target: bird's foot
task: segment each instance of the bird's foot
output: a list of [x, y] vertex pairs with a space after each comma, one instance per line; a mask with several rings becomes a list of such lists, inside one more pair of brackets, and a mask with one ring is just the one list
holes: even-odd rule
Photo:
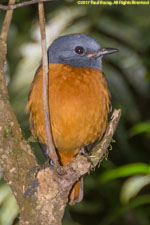
[[80, 154], [88, 158], [89, 156], [88, 152], [86, 147], [82, 145], [81, 149], [79, 153]]
[[81, 146], [81, 148], [79, 152], [72, 157], [75, 158], [79, 155], [82, 155], [88, 159], [89, 162], [90, 160], [90, 158], [87, 150], [85, 146]]
[[42, 164], [43, 168], [43, 169], [50, 168], [52, 170], [54, 170], [54, 164], [52, 160], [48, 158], [47, 159], [43, 165]]

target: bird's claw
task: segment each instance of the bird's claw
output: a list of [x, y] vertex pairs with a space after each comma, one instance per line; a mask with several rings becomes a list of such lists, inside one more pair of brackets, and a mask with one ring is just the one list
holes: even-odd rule
[[87, 158], [90, 163], [91, 161], [89, 155], [85, 146], [82, 146], [80, 151], [72, 157], [75, 158], [79, 155], [82, 155]]

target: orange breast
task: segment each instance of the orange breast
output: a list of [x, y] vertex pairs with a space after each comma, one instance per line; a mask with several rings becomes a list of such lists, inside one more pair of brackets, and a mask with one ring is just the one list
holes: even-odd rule
[[[58, 149], [70, 150], [79, 148], [83, 145], [86, 145], [95, 141], [98, 137], [102, 136], [106, 128], [108, 114], [109, 110], [110, 100], [108, 88], [102, 73], [98, 70], [90, 68], [81, 68], [73, 67], [68, 65], [56, 64], [49, 64], [49, 100], [51, 119], [52, 131], [53, 137], [55, 144]], [[43, 113], [42, 106], [42, 71], [41, 67], [38, 71], [33, 83], [31, 89], [29, 100], [27, 107], [30, 112], [30, 121], [33, 135], [39, 138], [42, 143], [46, 143], [44, 127]]]

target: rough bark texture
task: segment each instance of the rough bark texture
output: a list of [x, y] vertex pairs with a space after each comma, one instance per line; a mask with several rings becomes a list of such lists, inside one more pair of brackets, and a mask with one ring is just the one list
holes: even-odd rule
[[[38, 212], [39, 210], [42, 215], [45, 215], [42, 220], [42, 225], [48, 224], [52, 225], [53, 224], [60, 225], [62, 224], [62, 220], [64, 213], [65, 208], [68, 201], [68, 196], [71, 189], [74, 183], [78, 180], [80, 176], [86, 173], [90, 168], [90, 162], [88, 162], [86, 158], [82, 156], [78, 156], [71, 164], [69, 164], [62, 168], [61, 174], [55, 171], [48, 168], [39, 172], [37, 176], [38, 181], [38, 185], [36, 195], [38, 200], [37, 202], [37, 206]], [[82, 166], [85, 165], [85, 167]]]
[[5, 83], [4, 71], [3, 71], [5, 60], [6, 50], [6, 46], [1, 39], [0, 42], [0, 87], [0, 134], [0, 164], [3, 170], [4, 176], [9, 185], [10, 185], [19, 205], [21, 211], [26, 211], [23, 216], [26, 217], [26, 212], [28, 215], [28, 211], [32, 210], [33, 206], [31, 201], [23, 197], [24, 189], [27, 188], [28, 184], [34, 178], [32, 174], [27, 175], [32, 167], [36, 166], [37, 164], [36, 160], [34, 156], [31, 151], [30, 147], [23, 138], [20, 127], [17, 121], [10, 104], [7, 89]]

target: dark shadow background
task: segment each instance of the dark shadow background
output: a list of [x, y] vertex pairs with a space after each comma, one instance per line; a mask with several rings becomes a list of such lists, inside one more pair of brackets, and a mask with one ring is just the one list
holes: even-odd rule
[[[95, 38], [105, 47], [112, 47], [120, 49], [119, 53], [110, 56], [106, 56], [103, 61], [103, 70], [106, 76], [112, 96], [112, 104], [113, 108], [122, 108], [122, 116], [115, 137], [115, 143], [112, 143], [112, 151], [109, 152], [109, 157], [103, 161], [100, 167], [86, 176], [84, 180], [85, 186], [85, 191], [84, 200], [80, 203], [66, 209], [63, 225], [150, 225], [150, 149], [150, 41], [150, 6], [78, 6], [75, 2], [67, 0], [45, 3], [45, 8], [47, 27], [47, 44], [61, 34], [82, 32], [90, 35]], [[30, 133], [28, 121], [28, 116], [25, 112], [29, 87], [41, 57], [37, 5], [33, 5], [15, 10], [8, 41], [8, 50], [6, 70], [6, 76], [11, 102], [26, 138], [30, 137]], [[0, 188], [0, 225], [13, 224], [18, 224], [18, 209], [9, 189], [1, 177]], [[31, 143], [33, 150], [42, 164], [43, 160], [37, 144]], [[1, 26], [5, 12], [0, 12], [0, 24]]]

